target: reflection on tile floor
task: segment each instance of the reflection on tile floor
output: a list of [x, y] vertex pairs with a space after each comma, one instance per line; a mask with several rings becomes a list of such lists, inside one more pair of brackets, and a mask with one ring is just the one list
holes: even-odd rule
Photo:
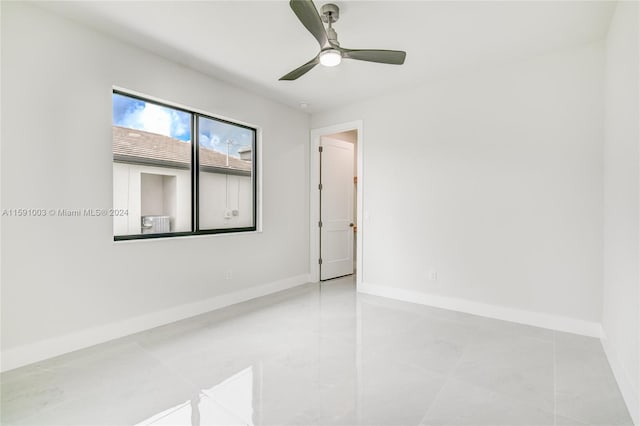
[[526, 425], [632, 425], [629, 415], [598, 340], [369, 296], [356, 294], [352, 277], [322, 283], [311, 284], [1, 374], [1, 420], [4, 425]]

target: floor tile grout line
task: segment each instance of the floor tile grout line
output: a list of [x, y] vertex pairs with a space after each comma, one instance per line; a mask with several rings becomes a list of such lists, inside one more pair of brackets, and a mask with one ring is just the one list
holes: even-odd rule
[[[557, 346], [558, 332], [554, 332], [554, 426], [557, 426], [557, 419], [558, 415], [557, 410]], [[585, 426], [595, 426], [590, 423], [584, 420], [578, 419], [571, 415], [563, 414], [562, 413], [562, 417], [584, 425]]]
[[[446, 384], [451, 380], [448, 379], [454, 379], [471, 386], [474, 386], [485, 391], [500, 395], [512, 401], [530, 408], [538, 410], [552, 416], [553, 420], [553, 425], [555, 426], [555, 398], [553, 398], [553, 410], [543, 409], [539, 404], [517, 397], [515, 397], [507, 393], [486, 387], [484, 385], [472, 382], [458, 377], [454, 377], [454, 374], [463, 358], [467, 353], [470, 347], [475, 343], [470, 342], [465, 345], [463, 353], [452, 369], [450, 371], [445, 377], [447, 377]], [[534, 339], [539, 343], [552, 344], [552, 356], [554, 356], [553, 350], [555, 342], [549, 339]], [[435, 398], [434, 401], [429, 407], [427, 414], [431, 409], [435, 402]], [[552, 364], [552, 368], [555, 375], [555, 368]], [[529, 336], [520, 336], [528, 339]], [[487, 329], [477, 328], [480, 330], [485, 330]], [[506, 335], [510, 335], [510, 333], [505, 333]], [[554, 392], [555, 390], [555, 382], [554, 384]]]
[[438, 398], [447, 384], [454, 379], [453, 375], [459, 365], [467, 352], [469, 347], [471, 344], [469, 341], [465, 346], [460, 356], [454, 365], [448, 373], [449, 374], [444, 375], [445, 379], [442, 385], [427, 408], [427, 409], [422, 419], [418, 425], [422, 425], [430, 412], [435, 405]]
[[[502, 394], [501, 392], [497, 392], [493, 390], [485, 388], [482, 386], [459, 379], [454, 377], [454, 374], [473, 343], [472, 342], [468, 342], [464, 345], [464, 349], [462, 353], [459, 358], [449, 372], [445, 375], [446, 379], [431, 403], [428, 408], [420, 423], [421, 424], [427, 417], [429, 413], [432, 409], [445, 386], [452, 380], [458, 380], [471, 385], [476, 386], [487, 391], [495, 393]], [[482, 330], [486, 331], [483, 327], [473, 326], [471, 328], [478, 330]], [[549, 342], [545, 339], [538, 339], [537, 340]], [[516, 401], [523, 402], [516, 399]], [[510, 334], [509, 332], [504, 334]], [[554, 416], [554, 422], [555, 420], [555, 414]]]
[[181, 373], [177, 370], [166, 363], [162, 358], [155, 354], [151, 351], [138, 342], [134, 343], [146, 354], [158, 362], [162, 366], [188, 384], [199, 390], [199, 386]]
[[418, 424], [419, 425], [424, 425], [427, 418], [430, 412], [435, 405], [444, 388], [453, 378], [452, 376], [446, 376], [446, 377], [442, 385], [438, 391], [429, 405], [425, 413], [422, 418]]
[[189, 385], [193, 387], [199, 394], [202, 394], [213, 401], [214, 401], [225, 411], [233, 417], [238, 419], [241, 423], [246, 424], [236, 413], [231, 410], [225, 405], [215, 398], [200, 388], [200, 386], [174, 368], [169, 365], [162, 359], [158, 356], [152, 352], [136, 341], [135, 344], [141, 348], [143, 352], [147, 354], [152, 358], [156, 360], [159, 364], [185, 382]]

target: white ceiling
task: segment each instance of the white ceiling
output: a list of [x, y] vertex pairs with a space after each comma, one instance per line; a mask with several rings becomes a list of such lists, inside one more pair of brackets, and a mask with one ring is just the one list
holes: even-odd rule
[[[451, 73], [497, 61], [506, 62], [599, 40], [605, 36], [615, 4], [609, 1], [458, 2], [450, 1], [334, 1], [340, 8], [340, 20], [335, 25], [341, 45], [347, 48], [397, 49], [407, 51], [406, 63], [401, 66], [378, 64], [349, 60], [334, 68], [318, 66], [296, 81], [277, 81], [280, 77], [314, 57], [318, 51], [318, 44], [297, 19], [286, 1], [146, 1], [41, 2], [41, 6], [84, 23], [118, 38], [237, 85], [298, 108], [300, 102], [308, 103], [310, 113], [400, 89]], [[326, 2], [317, 1], [318, 9]]]

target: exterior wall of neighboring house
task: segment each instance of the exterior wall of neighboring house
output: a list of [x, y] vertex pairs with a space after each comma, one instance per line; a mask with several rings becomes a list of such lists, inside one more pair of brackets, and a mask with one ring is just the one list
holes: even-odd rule
[[[122, 163], [113, 162], [114, 210], [123, 209], [128, 210], [128, 215], [121, 216], [117, 215], [113, 217], [114, 235], [128, 235], [141, 233], [141, 215], [171, 215], [171, 232], [191, 231], [191, 179], [189, 170]], [[175, 179], [175, 191], [169, 190], [165, 191], [157, 186], [163, 185], [151, 176], [168, 177]], [[144, 192], [147, 196], [143, 203], [143, 177], [146, 177], [144, 184], [150, 189]], [[152, 206], [163, 206], [162, 212]], [[143, 212], [143, 205], [147, 208]], [[155, 183], [156, 189], [152, 190]]]
[[200, 229], [214, 229], [248, 227], [252, 225], [253, 212], [252, 199], [252, 181], [250, 176], [242, 176], [230, 174], [200, 172], [200, 194], [199, 203], [200, 213], [199, 217]]
[[[128, 209], [128, 216], [113, 216], [114, 235], [131, 235], [142, 233], [141, 218], [146, 215], [169, 215], [171, 223], [171, 232], [191, 231], [191, 179], [189, 170], [183, 169], [114, 162], [113, 167], [114, 201], [114, 209]], [[200, 229], [248, 227], [252, 224], [253, 211], [252, 202], [252, 177], [221, 173], [200, 172]]]

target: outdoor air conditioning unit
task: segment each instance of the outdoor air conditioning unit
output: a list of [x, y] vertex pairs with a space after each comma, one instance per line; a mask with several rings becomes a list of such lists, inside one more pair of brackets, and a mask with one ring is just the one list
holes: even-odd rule
[[142, 216], [141, 222], [142, 234], [159, 233], [167, 233], [171, 232], [170, 227], [170, 216], [156, 215], [149, 215], [145, 216]]

